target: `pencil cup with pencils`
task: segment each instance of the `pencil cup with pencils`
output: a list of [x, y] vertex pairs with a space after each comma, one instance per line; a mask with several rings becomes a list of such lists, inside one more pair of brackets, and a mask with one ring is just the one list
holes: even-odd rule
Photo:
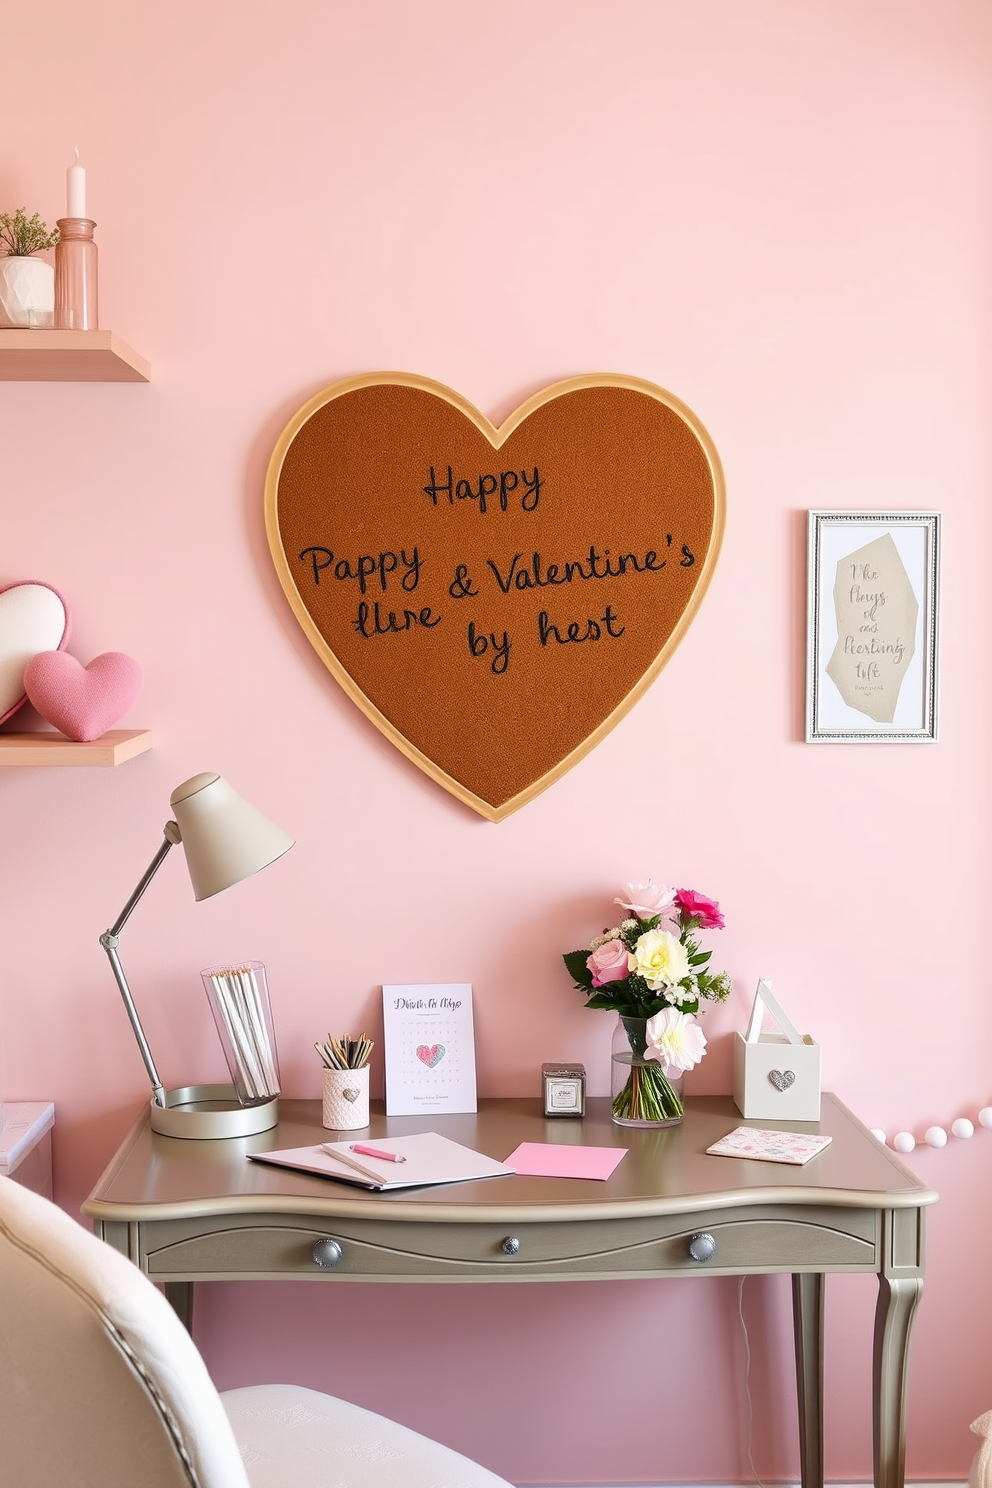
[[336, 1039], [329, 1034], [326, 1043], [314, 1043], [323, 1063], [322, 1112], [322, 1126], [330, 1130], [355, 1130], [369, 1126], [369, 1063], [373, 1042], [363, 1034], [358, 1039], [346, 1036]]
[[241, 1105], [247, 1107], [263, 1104], [280, 1094], [280, 1076], [264, 963], [249, 960], [236, 966], [208, 968], [201, 973], [203, 982], [231, 1076]]

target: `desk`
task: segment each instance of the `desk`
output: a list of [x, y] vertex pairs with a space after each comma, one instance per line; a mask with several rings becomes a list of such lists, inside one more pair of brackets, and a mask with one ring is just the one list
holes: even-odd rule
[[[791, 1129], [830, 1133], [832, 1144], [804, 1167], [708, 1156], [705, 1149], [741, 1122], [729, 1097], [690, 1098], [682, 1125], [657, 1132], [619, 1128], [610, 1121], [608, 1100], [592, 1099], [585, 1120], [544, 1119], [538, 1100], [483, 1100], [477, 1115], [389, 1118], [374, 1110], [368, 1132], [373, 1140], [433, 1129], [502, 1161], [523, 1140], [628, 1147], [627, 1155], [607, 1182], [511, 1177], [381, 1194], [246, 1160], [246, 1153], [307, 1145], [324, 1139], [318, 1101], [281, 1101], [279, 1126], [252, 1138], [186, 1142], [151, 1133], [147, 1113], [136, 1124], [83, 1207], [99, 1235], [161, 1284], [187, 1326], [191, 1323], [193, 1282], [224, 1279], [309, 1280], [325, 1285], [370, 1281], [505, 1282], [787, 1273], [792, 1275], [803, 1488], [822, 1488], [824, 1274], [873, 1271], [880, 1279], [874, 1330], [874, 1480], [877, 1488], [903, 1488], [906, 1393], [911, 1325], [923, 1286], [925, 1208], [937, 1198], [858, 1122], [834, 1096], [824, 1095], [820, 1123], [789, 1123]], [[716, 1241], [710, 1260], [694, 1260], [688, 1246], [703, 1231]]]
[[9, 1176], [48, 1199], [53, 1197], [51, 1132], [55, 1119], [54, 1103], [46, 1102], [16, 1102], [0, 1105], [0, 1175]]

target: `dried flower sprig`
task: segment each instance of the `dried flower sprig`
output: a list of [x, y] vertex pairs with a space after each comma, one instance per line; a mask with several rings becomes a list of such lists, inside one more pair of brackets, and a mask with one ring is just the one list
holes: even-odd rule
[[52, 248], [58, 243], [60, 236], [58, 227], [50, 231], [36, 212], [29, 219], [24, 208], [19, 208], [12, 214], [0, 212], [0, 244], [4, 245], [6, 256], [29, 256], [34, 253]]

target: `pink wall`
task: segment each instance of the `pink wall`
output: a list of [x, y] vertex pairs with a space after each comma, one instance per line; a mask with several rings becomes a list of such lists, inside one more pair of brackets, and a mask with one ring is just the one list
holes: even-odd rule
[[[6, 1095], [57, 1101], [57, 1193], [73, 1213], [146, 1096], [142, 1070], [97, 942], [154, 849], [174, 783], [214, 767], [299, 838], [286, 860], [233, 893], [195, 907], [180, 863], [171, 864], [128, 930], [128, 967], [168, 1081], [222, 1075], [197, 971], [227, 956], [260, 956], [271, 970], [287, 1094], [316, 1096], [315, 1035], [371, 1023], [382, 980], [472, 980], [482, 1094], [532, 1093], [542, 1058], [582, 1058], [603, 1091], [612, 1017], [584, 1011], [557, 958], [588, 935], [625, 879], [655, 875], [716, 894], [729, 919], [719, 949], [737, 990], [708, 1021], [712, 1050], [690, 1088], [729, 1089], [729, 1044], [759, 974], [769, 974], [797, 1022], [823, 1042], [826, 1082], [870, 1124], [915, 1129], [974, 1112], [992, 1097], [987, 979], [990, 526], [990, 15], [984, 0], [475, 0], [236, 0], [57, 0], [6, 12], [0, 114], [0, 206], [59, 216], [71, 145], [84, 153], [100, 249], [102, 319], [153, 361], [151, 386], [4, 385], [0, 401], [3, 580], [49, 579], [76, 607], [75, 654], [123, 648], [142, 660], [146, 690], [127, 721], [155, 727], [155, 751], [117, 771], [4, 772], [0, 963]], [[454, 386], [497, 420], [535, 389], [567, 375], [611, 369], [657, 381], [688, 402], [711, 432], [727, 469], [728, 534], [712, 588], [683, 646], [640, 704], [573, 773], [500, 827], [485, 823], [445, 795], [388, 745], [336, 687], [292, 620], [267, 555], [260, 507], [264, 469], [279, 429], [304, 398], [341, 376], [385, 368], [412, 370]], [[747, 1477], [735, 1283], [458, 1288], [204, 1287], [197, 1336], [220, 1385], [278, 1377], [338, 1390], [452, 1442], [519, 1483], [734, 1479]], [[945, 512], [941, 743], [935, 747], [806, 747], [801, 741], [805, 509], [877, 507]], [[988, 1133], [914, 1163], [940, 1192], [912, 1373], [908, 1468], [914, 1478], [963, 1476], [974, 1447], [966, 1425], [991, 1404]], [[828, 1476], [869, 1477], [871, 1280], [828, 1286]], [[798, 1473], [786, 1283], [753, 1280], [745, 1300], [757, 1347], [755, 1461], [767, 1479]], [[568, 1370], [547, 1369], [551, 1332]]]

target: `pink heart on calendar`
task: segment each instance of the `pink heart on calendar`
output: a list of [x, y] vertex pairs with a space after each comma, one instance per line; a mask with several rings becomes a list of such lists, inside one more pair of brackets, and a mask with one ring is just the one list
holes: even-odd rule
[[86, 741], [98, 738], [126, 712], [141, 691], [142, 675], [138, 663], [123, 653], [108, 652], [98, 656], [85, 667], [66, 651], [47, 651], [34, 656], [28, 663], [24, 673], [25, 691], [32, 704], [45, 720], [73, 740]]
[[429, 1068], [434, 1068], [443, 1058], [446, 1052], [445, 1047], [439, 1043], [431, 1045], [421, 1045], [417, 1047], [416, 1052], [417, 1058]]

